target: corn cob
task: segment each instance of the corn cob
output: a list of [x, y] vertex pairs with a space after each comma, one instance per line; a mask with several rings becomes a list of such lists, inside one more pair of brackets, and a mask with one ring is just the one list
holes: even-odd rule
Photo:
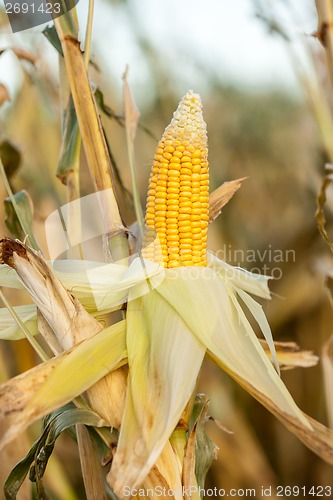
[[206, 249], [209, 213], [209, 180], [208, 155], [206, 125], [203, 119], [201, 98], [191, 90], [182, 99], [170, 124], [166, 129], [159, 143], [154, 157], [154, 161], [150, 176], [145, 219], [146, 231], [143, 243], [143, 256], [148, 259], [159, 262], [165, 267], [169, 268], [183, 266], [206, 266]]

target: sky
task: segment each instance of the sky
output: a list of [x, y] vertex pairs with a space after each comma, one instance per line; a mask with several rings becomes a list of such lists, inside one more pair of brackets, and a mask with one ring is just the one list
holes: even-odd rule
[[[279, 37], [270, 35], [261, 21], [255, 18], [254, 0], [129, 0], [132, 7], [131, 19], [121, 8], [110, 8], [110, 0], [95, 0], [95, 11], [92, 52], [103, 65], [103, 70], [109, 73], [115, 81], [115, 86], [120, 89], [122, 75], [127, 64], [130, 68], [130, 84], [137, 89], [138, 94], [145, 95], [149, 78], [149, 70], [135, 39], [135, 31], [138, 31], [155, 46], [161, 58], [173, 72], [174, 82], [183, 88], [190, 88], [196, 83], [196, 88], [204, 87], [206, 72], [213, 72], [225, 84], [234, 83], [257, 90], [263, 87], [283, 88], [296, 93], [301, 92], [291, 64], [286, 45]], [[0, 49], [9, 45], [30, 46], [45, 45], [40, 27], [17, 34], [0, 35]], [[12, 86], [17, 74], [13, 68], [13, 58], [10, 54], [0, 57], [0, 81]], [[315, 16], [310, 17], [310, 23], [300, 23], [294, 27], [294, 35], [300, 38], [315, 29]], [[79, 0], [78, 11], [83, 39], [88, 5], [88, 0]], [[47, 54], [51, 66], [56, 67], [56, 54], [51, 48]], [[284, 4], [286, 0], [275, 0], [274, 4]], [[264, 0], [268, 6], [270, 0]]]
[[[199, 63], [199, 75], [211, 67], [224, 83], [234, 82], [243, 86], [258, 87], [265, 86], [286, 88], [298, 93], [299, 88], [290, 60], [286, 45], [280, 37], [270, 35], [262, 22], [255, 17], [254, 1], [250, 0], [132, 0], [134, 20], [143, 34], [158, 47], [171, 66], [178, 65], [178, 77], [187, 84], [194, 76], [190, 61], [195, 57]], [[107, 9], [105, 3], [100, 2], [96, 14], [96, 23], [105, 34], [103, 38], [95, 38], [97, 46], [106, 59], [112, 60], [114, 70], [119, 76], [124, 70], [124, 61], [129, 64], [133, 72], [133, 79], [143, 84], [146, 77], [145, 64], [141, 59], [130, 31], [123, 29], [127, 22], [120, 12], [113, 17]], [[293, 28], [295, 37], [302, 38], [307, 30], [310, 34], [315, 28], [315, 15], [308, 23], [299, 21]], [[275, 0], [275, 4], [283, 3], [283, 0]], [[304, 0], [304, 7], [308, 1]]]

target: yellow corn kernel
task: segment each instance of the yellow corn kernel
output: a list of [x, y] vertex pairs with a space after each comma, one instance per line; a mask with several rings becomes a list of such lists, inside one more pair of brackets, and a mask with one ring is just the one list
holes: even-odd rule
[[189, 162], [190, 165], [192, 165], [191, 161], [191, 157], [185, 155], [185, 153], [184, 153], [180, 160], [182, 164], [184, 162]]
[[143, 257], [157, 260], [166, 267], [173, 267], [197, 265], [206, 266], [205, 258], [209, 209], [208, 200], [208, 155], [206, 129], [202, 114], [200, 97], [190, 90], [181, 101], [170, 124], [166, 129], [156, 150], [149, 182], [149, 187], [146, 208], [146, 223], [147, 229], [144, 239]]

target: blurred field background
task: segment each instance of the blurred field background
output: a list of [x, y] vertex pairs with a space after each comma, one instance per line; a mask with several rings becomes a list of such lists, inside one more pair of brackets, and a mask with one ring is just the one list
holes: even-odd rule
[[[292, 2], [277, 2], [279, 9], [277, 13], [257, 2], [236, 1], [233, 8], [220, 9], [218, 1], [194, 2], [195, 17], [189, 12], [191, 2], [162, 2], [157, 6], [147, 1], [140, 3], [128, 0], [97, 0], [92, 51], [95, 67], [89, 72], [104, 94], [104, 101], [116, 116], [122, 116], [121, 73], [129, 62], [131, 87], [141, 113], [140, 123], [152, 133], [140, 129], [135, 143], [142, 201], [144, 206], [149, 171], [156, 144], [183, 94], [190, 88], [201, 94], [209, 137], [211, 177], [211, 191], [224, 181], [247, 176], [247, 180], [210, 229], [210, 249], [217, 251], [229, 250], [225, 257], [230, 263], [275, 273], [279, 278], [272, 282], [273, 300], [264, 306], [276, 340], [297, 342], [302, 348], [321, 354], [322, 347], [332, 333], [333, 313], [324, 278], [332, 265], [329, 249], [320, 237], [315, 221], [316, 201], [327, 156], [307, 93], [294, 75], [301, 70], [294, 61], [288, 66], [289, 43], [273, 32], [263, 18], [282, 15], [298, 45], [308, 44], [320, 62], [324, 56], [319, 41], [309, 37], [317, 28], [316, 7], [308, 0], [296, 11]], [[45, 250], [44, 218], [66, 201], [65, 188], [55, 176], [61, 141], [57, 60], [55, 51], [37, 29], [33, 32], [9, 35], [4, 13], [2, 19], [1, 49], [18, 48], [28, 51], [35, 59], [31, 62], [18, 58], [8, 49], [0, 55], [0, 81], [7, 86], [11, 100], [0, 108], [0, 139], [2, 147], [8, 140], [20, 156], [19, 168], [15, 167], [15, 157], [10, 156], [15, 168], [10, 180], [13, 190], [27, 189], [33, 201], [35, 235]], [[209, 431], [220, 450], [207, 479], [208, 485], [223, 488], [255, 488], [260, 499], [261, 486], [288, 485], [308, 486], [332, 484], [332, 469], [308, 450], [263, 408], [217, 368], [207, 362], [200, 380], [200, 390], [210, 396], [210, 414], [234, 433], [230, 435], [209, 423]], [[328, 425], [322, 371], [320, 362], [317, 367], [283, 372], [282, 377], [300, 407], [308, 414]], [[55, 477], [66, 477], [75, 492], [73, 498], [83, 498], [78, 459], [74, 443], [69, 436], [62, 436], [57, 445], [53, 467], [61, 476], [49, 474], [50, 489]], [[119, 120], [102, 116], [113, 157], [126, 189], [131, 189], [124, 130]], [[14, 343], [1, 343], [2, 379], [27, 369], [35, 363], [34, 355], [25, 340]], [[16, 456], [2, 459], [0, 477], [2, 482], [12, 465], [28, 450], [28, 443], [21, 439]], [[130, 198], [123, 193], [121, 200], [122, 213], [128, 225], [135, 220]], [[82, 153], [82, 195], [90, 193], [92, 186], [84, 167], [84, 158]], [[284, 254], [291, 249], [295, 257], [277, 263], [268, 258], [278, 250]], [[234, 250], [241, 250], [246, 257], [251, 249], [256, 256], [256, 262], [234, 260]], [[10, 235], [4, 223], [5, 213], [1, 203], [0, 235]], [[80, 0], [79, 15], [83, 30], [87, 4]], [[14, 306], [22, 300], [21, 294], [5, 291]], [[332, 220], [332, 203], [327, 204], [328, 231]], [[37, 425], [25, 440], [36, 438]], [[5, 187], [0, 183], [1, 201], [6, 197]], [[229, 26], [228, 37], [223, 34], [223, 26]], [[216, 19], [223, 14], [220, 31]], [[60, 497], [54, 484], [54, 498]], [[263, 56], [261, 43], [267, 43]]]

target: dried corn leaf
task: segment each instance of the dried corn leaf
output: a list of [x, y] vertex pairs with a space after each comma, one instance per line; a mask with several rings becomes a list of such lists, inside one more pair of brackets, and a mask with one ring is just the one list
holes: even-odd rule
[[304, 420], [306, 420], [309, 425], [304, 425], [304, 423], [293, 416], [284, 411], [274, 403], [272, 399], [266, 396], [261, 392], [256, 389], [245, 379], [231, 372], [224, 367], [224, 370], [232, 376], [238, 383], [281, 421], [285, 427], [289, 429], [294, 434], [310, 449], [325, 461], [331, 465], [333, 465], [333, 431], [309, 416], [303, 413]]
[[88, 431], [84, 425], [76, 425], [76, 432], [78, 443], [80, 460], [83, 480], [84, 481], [85, 493], [88, 500], [109, 500], [105, 490], [104, 477], [101, 466], [99, 457], [95, 446]]
[[110, 195], [107, 200], [109, 205], [104, 210], [106, 233], [116, 232], [123, 228], [122, 222], [114, 192], [115, 186], [107, 147], [103, 132], [101, 121], [97, 111], [96, 103], [89, 82], [78, 40], [68, 33], [65, 26], [63, 18], [56, 18], [55, 24], [61, 43], [65, 61], [69, 83], [81, 134], [84, 148], [88, 164], [97, 189], [99, 191], [111, 188]]
[[210, 194], [209, 199], [209, 222], [213, 222], [220, 214], [222, 210], [222, 208], [226, 205], [241, 186], [242, 184], [247, 178], [245, 177], [233, 181], [225, 182], [218, 188]]
[[[286, 370], [298, 367], [305, 367], [303, 368], [311, 367], [317, 365], [319, 360], [318, 356], [314, 355], [312, 351], [308, 351], [302, 350], [296, 343], [292, 342], [274, 342], [274, 344], [279, 364], [281, 370]], [[272, 357], [268, 346], [266, 341], [259, 339], [262, 346], [270, 360], [272, 361]]]

